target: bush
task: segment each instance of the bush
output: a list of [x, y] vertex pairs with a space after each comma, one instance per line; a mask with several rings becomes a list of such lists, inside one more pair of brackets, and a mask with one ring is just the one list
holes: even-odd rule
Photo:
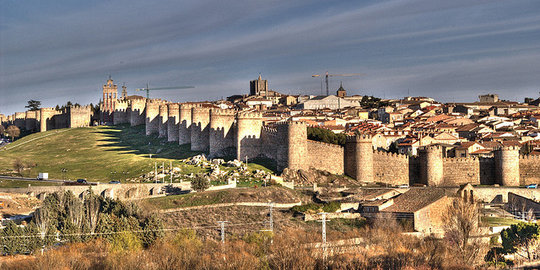
[[341, 203], [337, 202], [329, 202], [331, 203], [320, 204], [314, 203], [310, 203], [292, 207], [291, 210], [295, 212], [304, 213], [309, 211], [314, 212], [329, 212], [327, 213], [335, 212], [341, 208]]
[[210, 184], [208, 180], [203, 177], [199, 176], [197, 177], [195, 177], [191, 182], [191, 188], [196, 191], [199, 192], [201, 192], [209, 188], [210, 186]]

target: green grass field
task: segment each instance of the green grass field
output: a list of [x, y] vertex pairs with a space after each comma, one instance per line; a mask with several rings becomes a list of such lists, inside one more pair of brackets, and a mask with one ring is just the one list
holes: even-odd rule
[[516, 224], [520, 221], [512, 218], [496, 217], [491, 217], [483, 216], [485, 217], [481, 217], [482, 224], [485, 226], [506, 226], [514, 224]]
[[[0, 174], [13, 174], [13, 164], [16, 159], [21, 159], [24, 163], [37, 165], [22, 172], [23, 177], [36, 177], [39, 172], [48, 172], [51, 179], [74, 179], [83, 178], [93, 181], [107, 182], [114, 180], [123, 181], [130, 178], [135, 178], [154, 169], [154, 162], [165, 163], [166, 168], [173, 161], [173, 166], [180, 167], [184, 173], [196, 173], [201, 171], [200, 167], [183, 164], [180, 160], [200, 153], [191, 151], [189, 145], [179, 145], [174, 142], [168, 142], [163, 138], [157, 138], [157, 135], [146, 136], [144, 125], [133, 127], [125, 125], [105, 126], [54, 130], [32, 134], [20, 139], [0, 150]], [[250, 164], [249, 169], [267, 169], [263, 166], [258, 164]]]

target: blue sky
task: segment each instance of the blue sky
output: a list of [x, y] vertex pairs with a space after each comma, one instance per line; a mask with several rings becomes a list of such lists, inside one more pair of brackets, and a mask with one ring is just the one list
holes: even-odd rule
[[405, 1], [294, 1], [264, 0], [224, 1], [220, 0], [176, 1], [117, 0], [105, 1], [76, 1], [0, 0], [0, 113], [7, 114], [23, 110], [28, 99], [40, 99], [45, 107], [63, 104], [69, 100], [83, 104], [99, 102], [102, 86], [110, 73], [117, 84], [126, 83], [130, 94], [147, 83], [154, 87], [196, 85], [195, 89], [153, 92], [152, 96], [180, 102], [213, 99], [248, 92], [249, 82], [261, 73], [272, 89], [291, 94], [320, 94], [320, 80], [310, 75], [325, 73], [366, 73], [363, 77], [331, 78], [330, 88], [336, 90], [341, 80], [351, 94], [370, 95], [389, 98], [399, 98], [407, 95], [430, 96], [445, 102], [473, 101], [482, 93], [498, 93], [502, 98], [522, 101], [524, 97], [538, 97], [540, 89], [540, 1], [474, 1], [470, 0], [436, 1], [431, 0]]

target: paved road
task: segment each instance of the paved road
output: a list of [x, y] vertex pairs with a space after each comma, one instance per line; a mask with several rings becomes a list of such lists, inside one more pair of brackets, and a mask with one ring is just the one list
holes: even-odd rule
[[[39, 180], [35, 178], [17, 177], [0, 175], [0, 179], [12, 180], [23, 181], [38, 181], [42, 182], [61, 183], [76, 183], [76, 181], [72, 181], [55, 179], [49, 179]], [[88, 184], [93, 185], [99, 184], [95, 182], [88, 182]]]

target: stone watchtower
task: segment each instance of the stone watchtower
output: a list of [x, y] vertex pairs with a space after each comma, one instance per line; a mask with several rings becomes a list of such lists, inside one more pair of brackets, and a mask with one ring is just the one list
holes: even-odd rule
[[308, 153], [307, 146], [307, 124], [304, 122], [299, 122], [293, 121], [288, 123], [287, 128], [287, 142], [288, 147], [287, 151], [288, 161], [288, 168], [295, 170], [302, 169], [307, 169], [307, 166], [306, 162]]
[[236, 158], [243, 161], [246, 157], [253, 158], [260, 154], [260, 135], [261, 133], [263, 120], [262, 113], [258, 112], [251, 112], [238, 112], [236, 120], [236, 129], [235, 140], [234, 144], [236, 147]]
[[374, 181], [373, 173], [374, 169], [373, 164], [373, 153], [372, 136], [367, 134], [361, 134], [363, 135], [348, 136], [346, 141], [345, 152], [346, 159], [344, 160], [345, 164], [345, 173], [350, 176], [359, 181], [372, 182]]
[[419, 154], [421, 163], [420, 170], [420, 177], [421, 183], [425, 184], [429, 186], [438, 186], [442, 185], [443, 181], [444, 174], [443, 167], [443, 148], [437, 145], [431, 146], [426, 146], [420, 149]]
[[107, 82], [103, 87], [103, 97], [101, 107], [101, 121], [105, 123], [113, 123], [113, 117], [116, 106], [118, 89], [116, 84], [113, 84], [113, 81], [110, 76]]
[[519, 147], [513, 146], [508, 147], [501, 147], [495, 151], [495, 159], [496, 175], [497, 181], [500, 185], [505, 186], [520, 186], [520, 177], [519, 170], [520, 172], [519, 161]]

